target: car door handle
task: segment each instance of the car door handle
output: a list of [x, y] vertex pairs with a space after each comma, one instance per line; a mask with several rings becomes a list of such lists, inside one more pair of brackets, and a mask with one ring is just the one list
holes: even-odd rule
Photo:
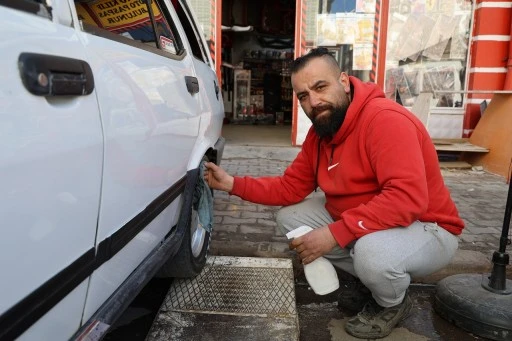
[[198, 80], [196, 77], [190, 76], [185, 76], [185, 78], [187, 89], [190, 94], [194, 94], [199, 92], [199, 85]]
[[214, 81], [214, 87], [217, 100], [219, 100], [219, 92], [220, 90], [218, 85], [216, 81], [214, 79], [213, 83]]
[[92, 70], [88, 63], [82, 60], [58, 56], [32, 53], [21, 53], [18, 60], [18, 65], [21, 78], [25, 87], [30, 93], [40, 96], [62, 96], [85, 95], [92, 93], [94, 86], [94, 79]]

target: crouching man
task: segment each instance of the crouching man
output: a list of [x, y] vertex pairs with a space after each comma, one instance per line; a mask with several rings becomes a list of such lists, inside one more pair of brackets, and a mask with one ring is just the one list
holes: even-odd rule
[[[347, 322], [345, 328], [348, 333], [359, 338], [384, 338], [410, 311], [412, 304], [407, 292], [412, 277], [428, 275], [446, 266], [454, 255], [458, 245], [457, 235], [461, 233], [464, 225], [445, 185], [440, 170], [435, 148], [424, 126], [413, 114], [397, 103], [385, 98], [384, 94], [374, 83], [366, 83], [341, 71], [335, 59], [322, 47], [294, 60], [291, 66], [291, 78], [293, 89], [304, 111], [313, 123], [300, 152], [281, 177], [233, 177], [213, 163], [208, 163], [205, 178], [211, 188], [224, 191], [254, 203], [283, 206], [278, 214], [277, 223], [284, 234], [302, 225], [308, 225], [314, 230], [292, 241], [289, 246], [296, 251], [305, 265], [322, 256], [331, 261], [333, 265], [357, 277], [360, 281], [355, 293], [339, 292], [339, 305], [362, 310]], [[308, 197], [318, 186], [323, 195]]]

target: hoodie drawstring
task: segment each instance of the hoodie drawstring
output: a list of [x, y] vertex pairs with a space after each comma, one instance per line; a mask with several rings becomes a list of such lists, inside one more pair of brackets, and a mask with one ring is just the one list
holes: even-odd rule
[[317, 157], [316, 167], [315, 176], [315, 192], [317, 192], [318, 184], [318, 174], [320, 158], [321, 140], [321, 139], [318, 140]]
[[[317, 154], [317, 158], [315, 176], [315, 192], [316, 192], [319, 185], [318, 184], [318, 175], [320, 159], [321, 139], [319, 139], [318, 143]], [[334, 151], [334, 145], [332, 145], [331, 149], [331, 153], [328, 166], [331, 166], [333, 161]]]

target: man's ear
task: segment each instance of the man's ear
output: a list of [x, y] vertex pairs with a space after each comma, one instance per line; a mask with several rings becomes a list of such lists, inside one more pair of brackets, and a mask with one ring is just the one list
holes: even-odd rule
[[345, 72], [341, 72], [339, 80], [340, 82], [343, 86], [346, 93], [350, 93], [350, 84], [349, 77]]

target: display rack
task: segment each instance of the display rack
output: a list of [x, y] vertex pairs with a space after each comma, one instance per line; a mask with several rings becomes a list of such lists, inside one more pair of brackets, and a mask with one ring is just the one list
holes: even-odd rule
[[290, 77], [288, 66], [291, 59], [271, 58], [244, 58], [243, 63], [243, 68], [251, 71], [250, 102], [252, 106], [252, 111], [261, 117], [273, 117], [267, 123], [280, 124], [287, 123], [291, 123], [292, 101], [292, 93]]
[[242, 69], [234, 69], [234, 87], [233, 110], [233, 117], [235, 121], [241, 121], [246, 120], [250, 112], [250, 100], [251, 78], [251, 71]]

